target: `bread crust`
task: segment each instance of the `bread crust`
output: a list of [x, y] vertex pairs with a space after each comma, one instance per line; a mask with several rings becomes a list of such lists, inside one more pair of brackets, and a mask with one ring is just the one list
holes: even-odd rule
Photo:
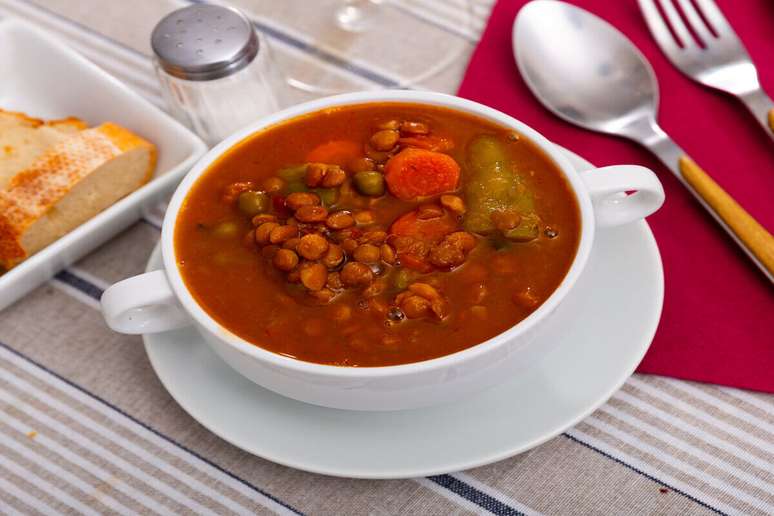
[[[97, 127], [80, 131], [50, 148], [37, 158], [29, 167], [12, 177], [5, 189], [0, 190], [0, 267], [9, 269], [27, 257], [28, 253], [24, 248], [23, 239], [26, 230], [36, 221], [44, 216], [80, 182], [100, 167], [126, 152], [141, 150], [147, 151], [148, 163], [138, 187], [150, 180], [155, 168], [157, 153], [154, 145], [116, 124], [106, 123]], [[75, 124], [81, 122], [76, 119], [68, 120], [56, 123]]]

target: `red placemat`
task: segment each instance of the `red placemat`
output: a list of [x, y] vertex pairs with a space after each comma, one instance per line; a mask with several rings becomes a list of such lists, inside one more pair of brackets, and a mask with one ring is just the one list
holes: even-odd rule
[[[470, 62], [458, 95], [495, 107], [534, 127], [550, 139], [578, 153], [599, 166], [624, 163], [641, 164], [657, 172], [665, 188], [667, 199], [662, 209], [648, 219], [661, 250], [665, 275], [665, 299], [663, 315], [654, 341], [638, 371], [769, 392], [774, 392], [774, 289], [748, 259], [700, 207], [664, 166], [646, 151], [628, 141], [579, 129], [553, 116], [538, 103], [520, 77], [512, 55], [511, 35], [513, 20], [526, 0], [500, 0], [494, 9], [482, 39]], [[650, 35], [635, 0], [577, 0], [572, 2], [602, 17], [628, 36], [650, 61], [656, 72], [661, 89], [660, 124], [682, 147], [769, 231], [774, 230], [774, 144], [737, 100], [699, 85], [682, 75], [666, 59]], [[774, 4], [768, 0], [717, 0], [718, 4], [746, 46], [759, 71], [761, 83], [774, 96], [774, 43], [770, 36], [774, 20]]]

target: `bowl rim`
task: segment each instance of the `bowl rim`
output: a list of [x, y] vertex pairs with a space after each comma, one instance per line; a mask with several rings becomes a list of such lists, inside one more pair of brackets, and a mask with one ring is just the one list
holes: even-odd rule
[[[226, 344], [242, 354], [274, 367], [320, 377], [362, 379], [411, 375], [458, 366], [479, 356], [493, 352], [538, 326], [559, 304], [576, 283], [588, 260], [595, 233], [594, 215], [590, 197], [579, 173], [553, 143], [529, 126], [495, 109], [467, 99], [437, 92], [402, 90], [356, 92], [321, 98], [281, 110], [237, 131], [219, 143], [198, 160], [177, 188], [170, 201], [163, 221], [161, 239], [163, 260], [167, 278], [178, 300], [197, 326], [217, 340]], [[178, 268], [174, 244], [174, 228], [178, 213], [190, 189], [215, 161], [232, 148], [255, 133], [300, 116], [335, 107], [372, 103], [397, 103], [420, 104], [451, 109], [479, 117], [502, 126], [511, 128], [532, 141], [554, 162], [571, 186], [580, 210], [580, 237], [575, 257], [562, 282], [534, 312], [508, 329], [482, 342], [450, 354], [422, 361], [396, 365], [357, 367], [350, 367], [308, 362], [269, 351], [236, 335], [216, 321], [197, 303], [185, 284]]]

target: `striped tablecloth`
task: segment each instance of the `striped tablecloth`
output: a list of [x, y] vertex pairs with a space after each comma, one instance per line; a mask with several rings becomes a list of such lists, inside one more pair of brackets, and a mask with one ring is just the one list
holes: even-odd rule
[[[458, 473], [399, 481], [368, 481], [331, 478], [289, 469], [244, 453], [205, 430], [175, 404], [152, 372], [139, 338], [113, 334], [102, 321], [97, 301], [108, 284], [141, 272], [159, 236], [159, 218], [148, 217], [0, 314], [0, 514], [100, 513], [141, 514], [169, 513], [448, 514], [491, 513], [500, 514], [774, 514], [774, 396], [635, 374], [606, 405], [572, 429], [529, 452], [492, 465]], [[39, 4], [0, 0], [0, 16], [19, 16], [54, 33], [159, 106], [161, 102], [150, 64], [149, 33], [159, 17], [187, 2], [170, 0], [39, 0]], [[241, 0], [233, 2], [248, 11], [266, 34], [282, 65], [291, 73], [297, 67], [323, 67], [363, 87], [389, 87], [401, 82], [378, 62], [390, 56], [376, 55], [349, 62], [315, 47], [295, 20], [282, 20], [282, 12], [269, 12], [272, 2]], [[401, 8], [433, 25], [430, 36], [473, 48], [493, 0], [475, 0], [476, 26], [459, 29], [460, 0], [401, 0]], [[465, 68], [464, 58], [420, 86], [446, 92], [454, 92]], [[309, 0], [310, 17], [329, 15], [328, 0]], [[396, 38], [407, 28], [395, 27]]]

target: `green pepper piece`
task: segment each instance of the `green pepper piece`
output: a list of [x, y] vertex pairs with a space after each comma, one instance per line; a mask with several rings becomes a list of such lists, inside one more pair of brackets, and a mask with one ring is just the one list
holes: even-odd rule
[[484, 234], [494, 233], [496, 227], [490, 216], [497, 211], [514, 211], [525, 212], [533, 210], [533, 202], [531, 194], [525, 187], [515, 170], [514, 164], [508, 157], [503, 144], [497, 137], [490, 135], [482, 135], [475, 138], [467, 147], [468, 178], [465, 193], [468, 209], [464, 219], [464, 226], [467, 231]]
[[469, 144], [467, 152], [469, 164], [474, 174], [481, 173], [487, 173], [491, 167], [500, 165], [508, 161], [507, 154], [496, 137], [491, 135], [481, 135], [476, 138]]
[[540, 227], [540, 219], [538, 215], [533, 212], [524, 215], [522, 215], [521, 220], [518, 226], [504, 232], [504, 236], [509, 240], [515, 242], [528, 242], [538, 238]]

